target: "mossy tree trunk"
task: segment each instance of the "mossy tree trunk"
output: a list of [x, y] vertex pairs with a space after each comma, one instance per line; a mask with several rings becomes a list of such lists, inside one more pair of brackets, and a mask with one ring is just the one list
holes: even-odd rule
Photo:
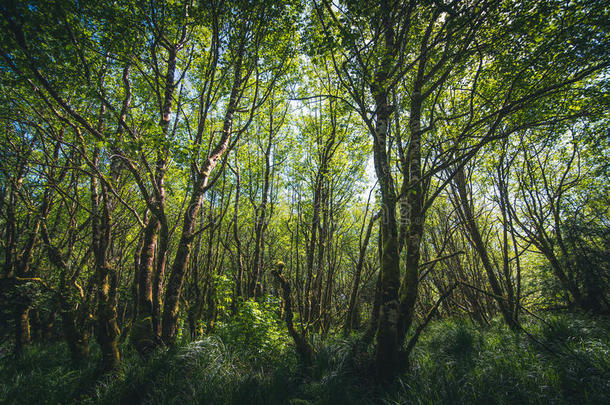
[[382, 86], [387, 80], [387, 73], [382, 70], [377, 74], [376, 81], [380, 86], [373, 89], [375, 96], [377, 115], [376, 119], [374, 143], [374, 158], [375, 168], [380, 185], [383, 214], [381, 226], [382, 240], [381, 256], [380, 260], [381, 296], [379, 311], [379, 322], [377, 331], [376, 362], [377, 376], [384, 380], [394, 376], [398, 367], [398, 352], [400, 344], [398, 337], [398, 331], [399, 309], [398, 294], [400, 280], [398, 236], [398, 230], [396, 216], [396, 193], [394, 187], [394, 181], [390, 171], [387, 149], [387, 136], [391, 111], [388, 101], [388, 91]]
[[304, 334], [299, 333], [296, 329], [293, 322], [292, 300], [291, 293], [291, 288], [290, 284], [283, 275], [282, 271], [284, 267], [284, 263], [279, 262], [276, 266], [277, 268], [271, 272], [280, 286], [283, 301], [284, 317], [287, 328], [295, 344], [301, 363], [306, 371], [309, 372], [313, 361], [313, 349], [311, 345]]
[[31, 341], [30, 330], [29, 316], [30, 310], [29, 306], [19, 306], [15, 312], [15, 328], [16, 332], [15, 347], [15, 353], [21, 353], [25, 347], [29, 345]]
[[178, 328], [179, 303], [194, 236], [196, 221], [211, 174], [229, 147], [230, 138], [232, 133], [233, 120], [244, 90], [244, 81], [242, 75], [242, 63], [245, 51], [245, 38], [241, 38], [241, 44], [239, 48], [234, 66], [233, 81], [228, 105], [226, 110], [220, 139], [203, 163], [202, 167], [198, 171], [182, 226], [182, 231], [173, 263], [167, 286], [162, 318], [162, 340], [167, 344], [175, 344]]
[[155, 250], [159, 224], [155, 216], [151, 214], [144, 230], [142, 248], [140, 252], [137, 274], [138, 292], [137, 316], [131, 331], [131, 342], [140, 354], [147, 354], [156, 344], [156, 337], [154, 333], [153, 322], [153, 274]]
[[[90, 186], [91, 196], [91, 209], [92, 249], [94, 257], [97, 294], [97, 322], [96, 337], [101, 349], [102, 355], [101, 370], [105, 373], [116, 370], [120, 364], [120, 356], [117, 343], [118, 331], [116, 304], [114, 299], [116, 292], [116, 283], [112, 283], [110, 278], [114, 276], [110, 261], [112, 238], [112, 200], [110, 191], [104, 180], [100, 183], [97, 174], [92, 174]], [[110, 176], [114, 181], [118, 180], [120, 169], [118, 158], [111, 159]], [[93, 165], [98, 166], [100, 161], [98, 148], [94, 154]], [[103, 121], [100, 119], [100, 133], [103, 129]], [[103, 116], [104, 108], [102, 108], [101, 116]]]

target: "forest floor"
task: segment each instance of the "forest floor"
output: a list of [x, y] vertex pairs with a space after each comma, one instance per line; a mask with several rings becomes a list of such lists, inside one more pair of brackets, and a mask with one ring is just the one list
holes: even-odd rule
[[435, 321], [426, 329], [413, 353], [410, 370], [391, 384], [380, 386], [371, 379], [372, 353], [356, 351], [356, 337], [314, 340], [316, 351], [315, 363], [308, 376], [299, 368], [290, 341], [278, 325], [271, 327], [262, 323], [245, 328], [243, 324], [220, 325], [216, 333], [199, 341], [183, 344], [171, 350], [160, 350], [147, 359], [141, 359], [126, 343], [123, 349], [123, 367], [115, 376], [99, 378], [96, 369], [99, 352], [93, 344], [91, 359], [78, 367], [72, 366], [66, 345], [59, 343], [31, 346], [19, 359], [0, 353], [0, 404], [135, 404], [139, 403], [178, 404], [381, 404], [610, 404], [610, 322], [577, 315], [545, 315], [545, 321], [526, 321], [524, 327], [527, 332], [513, 333], [498, 321], [485, 329], [464, 320]]

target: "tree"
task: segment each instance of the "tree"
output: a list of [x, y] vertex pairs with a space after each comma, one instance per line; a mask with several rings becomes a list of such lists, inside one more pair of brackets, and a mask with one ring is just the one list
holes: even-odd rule
[[[533, 117], [521, 114], [517, 123], [512, 118], [529, 109], [549, 94], [581, 80], [606, 66], [595, 38], [589, 45], [591, 49], [581, 48], [596, 25], [581, 21], [582, 12], [592, 6], [580, 4], [565, 8], [565, 25], [557, 26], [554, 21], [538, 18], [549, 8], [561, 8], [559, 4], [551, 2], [529, 8], [529, 4], [521, 3], [516, 17], [513, 3], [496, 1], [461, 3], [383, 1], [374, 5], [364, 2], [334, 3], [324, 1], [313, 3], [321, 36], [312, 35], [320, 52], [328, 54], [355, 110], [360, 114], [373, 139], [373, 153], [384, 213], [382, 224], [381, 275], [382, 300], [377, 335], [377, 371], [382, 379], [394, 376], [399, 366], [397, 353], [411, 324], [418, 293], [418, 270], [426, 211], [457, 171], [487, 143], [515, 132], [519, 127], [539, 122], [540, 116]], [[592, 57], [584, 60], [569, 53], [551, 48], [558, 39], [571, 35], [579, 38], [574, 47]], [[449, 165], [457, 167], [448, 178], [430, 190], [431, 178]], [[398, 160], [402, 181], [398, 189], [392, 168]], [[401, 281], [400, 254], [403, 244], [406, 248], [404, 260], [405, 271]], [[545, 32], [545, 37], [537, 41], [532, 32]], [[400, 199], [400, 225], [395, 211]], [[567, 77], [557, 76], [557, 70], [569, 72]], [[401, 131], [401, 121], [407, 124], [406, 134]], [[537, 73], [526, 78], [523, 74], [533, 71]], [[392, 116], [397, 123], [392, 131]], [[486, 79], [499, 76], [499, 81]]]

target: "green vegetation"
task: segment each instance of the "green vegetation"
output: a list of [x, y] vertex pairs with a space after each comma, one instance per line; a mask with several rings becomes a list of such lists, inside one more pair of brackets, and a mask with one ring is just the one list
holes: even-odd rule
[[[213, 336], [156, 353], [146, 360], [128, 349], [121, 369], [115, 377], [98, 380], [91, 364], [77, 369], [69, 365], [67, 349], [63, 343], [31, 347], [18, 359], [4, 354], [0, 371], [0, 402], [8, 404], [36, 403], [113, 404], [151, 403], [160, 404], [409, 404], [446, 403], [542, 404], [607, 403], [610, 398], [610, 326], [608, 322], [575, 315], [553, 315], [546, 321], [525, 322], [524, 326], [532, 337], [510, 331], [499, 319], [484, 330], [465, 320], [434, 321], [423, 335], [411, 359], [411, 369], [392, 384], [377, 386], [369, 379], [373, 358], [371, 352], [355, 352], [357, 345], [356, 337], [319, 342], [312, 376], [303, 375], [296, 361], [296, 354], [282, 338], [269, 340], [268, 336], [253, 334], [245, 347], [243, 337], [226, 332], [225, 339]], [[264, 309], [266, 320], [258, 319], [250, 313], [228, 328], [249, 327], [252, 331], [261, 326], [274, 329], [274, 313]]]
[[0, 309], [1, 403], [331, 403], [559, 403], [596, 404], [609, 402], [608, 318], [610, 303], [610, 8], [605, 0], [211, 0], [8, 0], [0, 2]]

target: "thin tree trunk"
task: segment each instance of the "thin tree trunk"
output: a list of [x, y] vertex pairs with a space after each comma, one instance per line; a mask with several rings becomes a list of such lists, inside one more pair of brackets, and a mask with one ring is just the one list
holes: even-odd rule
[[[267, 145], [264, 152], [265, 160], [264, 181], [260, 204], [258, 208], [255, 223], [255, 241], [253, 267], [253, 284], [251, 287], [252, 296], [256, 298], [262, 297], [263, 293], [262, 279], [263, 277], [263, 256], [265, 233], [267, 227], [268, 215], [267, 208], [269, 196], [270, 182], [270, 174], [271, 170], [270, 157], [273, 140], [273, 114], [272, 112], [270, 120], [270, 128]], [[273, 112], [273, 106], [271, 108]]]
[[486, 247], [484, 243], [477, 224], [473, 214], [471, 206], [467, 196], [466, 183], [463, 167], [460, 167], [454, 179], [461, 208], [461, 213], [465, 222], [465, 226], [470, 235], [470, 239], [473, 246], [480, 258], [488, 278], [494, 297], [503, 316], [507, 324], [513, 329], [518, 329], [519, 326], [514, 317], [506, 299], [504, 292], [496, 275]]
[[379, 214], [372, 216], [369, 221], [364, 239], [360, 247], [358, 262], [357, 262], [355, 275], [349, 301], [346, 322], [344, 328], [344, 333], [349, 334], [355, 326], [356, 313], [358, 306], [357, 301], [361, 276], [366, 256], [366, 253], [370, 238], [375, 221], [379, 218]]
[[277, 269], [272, 272], [281, 288], [282, 292], [282, 297], [284, 301], [284, 306], [285, 322], [290, 335], [293, 339], [302, 364], [306, 370], [309, 370], [312, 364], [313, 358], [313, 350], [310, 344], [305, 337], [298, 333], [295, 328], [293, 322], [293, 316], [291, 300], [291, 288], [289, 283], [281, 273], [284, 267], [283, 263], [279, 263]]
[[167, 344], [175, 344], [178, 328], [179, 302], [193, 239], [197, 215], [201, 207], [204, 193], [211, 173], [228, 147], [230, 138], [234, 115], [238, 107], [242, 82], [241, 71], [244, 48], [243, 42], [236, 61], [234, 79], [229, 101], [223, 124], [222, 134], [221, 138], [204, 163], [196, 179], [187, 210], [184, 216], [182, 231], [167, 286], [165, 303], [163, 308], [162, 325], [162, 339]]

